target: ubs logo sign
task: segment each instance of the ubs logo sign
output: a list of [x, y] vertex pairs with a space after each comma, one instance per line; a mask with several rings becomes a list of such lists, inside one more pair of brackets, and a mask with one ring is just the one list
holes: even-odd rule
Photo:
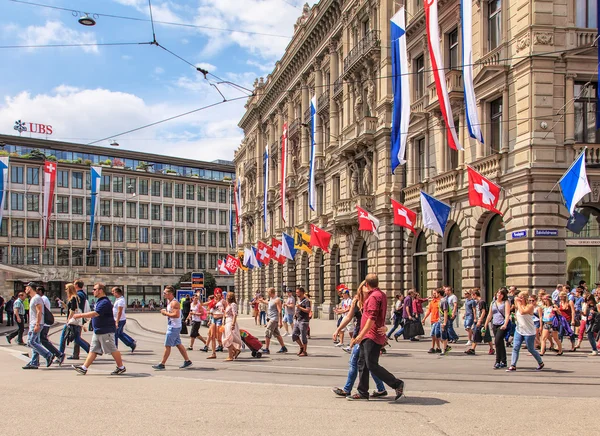
[[16, 120], [14, 126], [14, 130], [18, 131], [20, 135], [24, 132], [36, 133], [48, 135], [51, 135], [53, 132], [52, 126], [43, 124], [36, 123], [26, 122], [20, 120]]

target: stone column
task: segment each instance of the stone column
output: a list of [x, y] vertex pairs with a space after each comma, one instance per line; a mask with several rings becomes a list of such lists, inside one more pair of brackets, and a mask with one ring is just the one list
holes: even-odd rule
[[[485, 141], [487, 141], [486, 134], [488, 130], [487, 127], [489, 126], [485, 124], [487, 119], [487, 115], [486, 104], [484, 100], [479, 100], [479, 105], [481, 109], [480, 117], [480, 122], [482, 125], [482, 133]], [[484, 144], [476, 140], [476, 152], [475, 159], [479, 159], [484, 157], [485, 153]]]
[[[308, 165], [309, 161], [309, 131], [307, 128], [301, 127], [301, 165], [304, 166]], [[310, 108], [310, 102], [309, 91], [308, 87], [307, 78], [303, 77], [301, 84], [301, 112], [300, 116], [301, 120], [300, 122], [303, 123], [306, 121], [303, 119], [305, 111]]]
[[463, 147], [465, 151], [458, 151], [458, 167], [461, 168], [464, 166], [465, 158], [465, 153], [467, 153], [470, 140], [468, 135], [466, 133], [468, 129], [465, 125], [465, 118], [464, 111], [459, 111], [459, 140]]
[[[569, 110], [565, 110], [565, 136], [564, 141], [565, 145], [569, 145], [574, 144], [574, 129], [575, 121], [574, 110], [573, 109]], [[574, 79], [578, 76], [573, 73], [567, 73], [566, 76], [565, 101], [567, 108], [574, 107], [568, 103], [574, 101]]]
[[330, 135], [329, 142], [332, 147], [338, 147], [339, 123], [339, 114], [337, 105], [334, 99], [334, 83], [339, 77], [339, 64], [337, 46], [337, 40], [332, 40], [329, 45], [330, 63], [330, 84], [329, 88], [330, 98], [330, 108], [329, 112], [330, 116]]
[[412, 139], [408, 139], [406, 149], [406, 159], [407, 163], [405, 165], [405, 169], [403, 170], [407, 172], [407, 185], [410, 186], [415, 184], [416, 164], [413, 157], [414, 153], [414, 138], [410, 138]]
[[[323, 142], [324, 144], [323, 135], [323, 123], [320, 116], [316, 115], [315, 118], [316, 122], [315, 135], [315, 156], [323, 156]], [[317, 102], [323, 91], [323, 76], [321, 68], [321, 60], [315, 60], [314, 64], [315, 76], [315, 97]], [[318, 110], [318, 104], [317, 107]]]
[[502, 133], [502, 139], [501, 152], [505, 153], [509, 151], [509, 123], [507, 122], [509, 119], [509, 88], [506, 84], [502, 90], [502, 127], [501, 125]]

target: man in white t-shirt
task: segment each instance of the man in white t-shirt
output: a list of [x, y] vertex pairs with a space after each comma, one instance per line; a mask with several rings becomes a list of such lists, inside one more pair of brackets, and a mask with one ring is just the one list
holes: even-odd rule
[[287, 290], [287, 296], [284, 305], [285, 311], [284, 309], [285, 315], [283, 319], [283, 324], [285, 328], [286, 333], [281, 336], [290, 336], [289, 328], [293, 326], [294, 321], [295, 305], [296, 299], [295, 301], [294, 293], [293, 289], [289, 288]]
[[[339, 327], [343, 319], [349, 311], [351, 306], [352, 299], [350, 297], [350, 293], [348, 289], [343, 290], [343, 298], [340, 305], [340, 308], [335, 308], [334, 311], [339, 316], [337, 326]], [[344, 331], [346, 330], [341, 330], [338, 337], [338, 341], [334, 344], [338, 347], [344, 347]]]
[[46, 359], [46, 367], [50, 367], [54, 360], [54, 355], [41, 345], [40, 338], [41, 331], [44, 324], [44, 303], [42, 297], [35, 291], [36, 283], [30, 282], [26, 288], [26, 292], [30, 299], [29, 310], [29, 321], [28, 346], [33, 349], [31, 360], [23, 369], [38, 369], [39, 355], [40, 355]]
[[135, 350], [137, 345], [135, 340], [125, 333], [124, 329], [126, 322], [126, 304], [122, 289], [118, 287], [112, 287], [112, 293], [115, 298], [115, 301], [113, 305], [113, 316], [115, 320], [115, 325], [117, 330], [115, 336], [115, 344], [118, 348], [118, 340], [120, 339], [126, 346], [131, 348], [132, 354]]
[[[57, 362], [62, 365], [66, 356], [65, 354], [60, 352], [48, 337], [49, 329], [51, 325], [44, 323], [41, 330], [40, 335], [40, 341], [43, 347], [47, 349], [55, 357]], [[49, 299], [45, 294], [45, 288], [42, 286], [37, 286], [36, 291], [41, 297], [44, 304], [44, 311], [51, 311], [51, 303]], [[36, 360], [34, 365], [38, 366], [38, 360]]]

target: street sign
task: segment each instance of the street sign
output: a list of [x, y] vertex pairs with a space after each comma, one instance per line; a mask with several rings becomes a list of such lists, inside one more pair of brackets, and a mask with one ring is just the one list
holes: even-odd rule
[[198, 272], [193, 272], [191, 275], [191, 286], [194, 291], [204, 287], [204, 273]]
[[558, 230], [554, 229], [547, 229], [537, 230], [536, 228], [535, 232], [535, 236], [550, 236], [550, 237], [554, 236], [558, 236]]
[[176, 293], [176, 298], [179, 302], [184, 297], [190, 298], [194, 295], [194, 291], [190, 290], [177, 290]]
[[527, 236], [527, 231], [525, 230], [521, 230], [523, 231], [512, 232], [512, 239], [522, 238]]

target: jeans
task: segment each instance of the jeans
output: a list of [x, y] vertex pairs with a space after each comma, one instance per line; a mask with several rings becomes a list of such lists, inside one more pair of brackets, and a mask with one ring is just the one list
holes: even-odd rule
[[[402, 317], [398, 315], [394, 315], [394, 322], [393, 326], [390, 330], [387, 335], [388, 339], [391, 338], [392, 335], [395, 330], [401, 325], [402, 321]], [[402, 328], [400, 332], [402, 332], [403, 329]]]
[[115, 336], [115, 344], [118, 348], [118, 341], [120, 338], [122, 342], [128, 347], [132, 347], [132, 346], [135, 342], [131, 337], [124, 332], [124, 328], [126, 323], [126, 320], [123, 320], [119, 321], [117, 330]]
[[588, 339], [590, 343], [591, 347], [593, 351], [598, 351], [595, 336], [597, 335], [590, 329], [587, 334]]
[[8, 335], [8, 339], [12, 340], [14, 337], [18, 337], [18, 341], [19, 345], [24, 343], [23, 338], [25, 322], [24, 317], [22, 314], [20, 317], [21, 321], [22, 322], [17, 322], [18, 329]]
[[519, 332], [515, 331], [514, 335], [514, 339], [511, 358], [511, 366], [516, 366], [518, 360], [521, 347], [523, 342], [525, 342], [528, 350], [532, 355], [540, 366], [543, 362], [541, 356], [535, 348], [535, 335], [526, 336], [522, 336]]
[[39, 358], [39, 354], [47, 360], [51, 359], [53, 357], [52, 353], [42, 346], [40, 341], [41, 329], [37, 333], [33, 331], [33, 327], [31, 327], [28, 334], [28, 346], [33, 349], [32, 356], [29, 364], [33, 366], [38, 366]]
[[507, 330], [502, 329], [500, 325], [493, 325], [494, 341], [496, 349], [496, 363], [502, 363], [507, 364], [507, 357], [505, 344], [504, 339]]
[[[359, 344], [355, 344], [352, 349], [351, 354], [349, 361], [349, 370], [347, 380], [345, 385], [343, 389], [346, 392], [350, 393], [352, 389], [358, 374], [358, 361], [360, 352], [360, 348]], [[374, 375], [372, 375], [374, 381], [378, 392], [381, 392], [385, 390], [385, 387], [382, 381]]]
[[14, 326], [14, 320], [13, 316], [14, 312], [12, 311], [8, 311], [6, 312], [7, 318], [7, 326]]
[[[86, 353], [89, 353], [89, 345], [86, 341], [81, 338], [81, 332], [82, 326], [73, 326], [75, 333], [75, 338], [73, 342], [80, 347], [83, 348]], [[61, 334], [59, 346], [59, 352], [64, 353], [66, 346], [66, 340], [68, 325], [65, 325]]]
[[260, 313], [259, 324], [262, 325], [266, 325], [266, 313], [265, 311], [261, 311]]
[[447, 333], [450, 340], [457, 340], [460, 338], [459, 337], [455, 331], [454, 328], [454, 321], [456, 318], [452, 319], [450, 319], [446, 328], [447, 329]]
[[41, 331], [40, 334], [40, 341], [43, 346], [55, 356], [59, 357], [64, 353], [60, 351], [54, 346], [54, 345], [48, 338], [49, 328], [48, 326], [44, 326]]
[[382, 346], [369, 339], [365, 339], [360, 344], [358, 363], [359, 377], [358, 392], [362, 397], [369, 398], [369, 375], [371, 374], [379, 379], [392, 388], [395, 389], [401, 386], [402, 381], [398, 379], [379, 364], [380, 351]]

